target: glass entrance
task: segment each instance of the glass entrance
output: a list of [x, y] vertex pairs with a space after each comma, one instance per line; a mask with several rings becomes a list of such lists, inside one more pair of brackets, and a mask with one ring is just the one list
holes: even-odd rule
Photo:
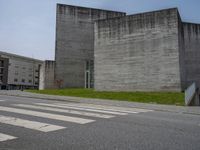
[[87, 71], [85, 73], [85, 88], [90, 88], [90, 73], [91, 72]]
[[91, 61], [86, 61], [85, 66], [85, 88], [93, 88], [93, 81], [94, 83], [93, 76], [94, 68], [94, 64], [93, 60], [89, 60]]

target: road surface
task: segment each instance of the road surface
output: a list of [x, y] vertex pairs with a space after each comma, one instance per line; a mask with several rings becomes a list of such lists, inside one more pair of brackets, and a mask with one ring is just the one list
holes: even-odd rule
[[104, 105], [90, 104], [69, 102], [53, 101], [42, 99], [8, 96], [0, 95], [0, 150], [200, 150], [200, 115], [179, 113], [163, 111], [158, 111], [151, 109], [145, 109], [125, 107], [120, 107]]

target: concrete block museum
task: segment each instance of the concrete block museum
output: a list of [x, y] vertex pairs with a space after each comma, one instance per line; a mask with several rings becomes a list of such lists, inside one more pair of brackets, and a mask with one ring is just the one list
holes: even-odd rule
[[61, 88], [93, 88], [99, 91], [184, 91], [191, 83], [196, 82], [197, 86], [200, 87], [200, 25], [182, 21], [177, 8], [173, 8], [162, 10], [131, 15], [127, 15], [123, 12], [112, 11], [82, 7], [59, 4], [57, 6], [56, 29], [56, 38], [55, 61], [45, 61], [41, 71], [42, 79], [40, 89]]

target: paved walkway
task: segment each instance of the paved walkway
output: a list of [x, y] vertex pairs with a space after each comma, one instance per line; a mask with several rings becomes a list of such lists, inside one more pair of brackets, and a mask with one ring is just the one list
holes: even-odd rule
[[200, 115], [200, 107], [194, 107], [176, 106], [167, 105], [151, 104], [142, 103], [132, 102], [121, 101], [107, 100], [98, 99], [84, 98], [74, 97], [64, 96], [46, 95], [42, 94], [38, 94], [21, 91], [5, 91], [1, 90], [0, 93], [0, 95], [14, 96], [23, 97], [34, 98], [51, 100], [64, 101], [70, 102], [85, 103], [96, 104], [114, 106], [129, 107], [138, 108], [151, 109], [159, 111], [165, 111], [177, 113], [182, 113], [191, 114]]

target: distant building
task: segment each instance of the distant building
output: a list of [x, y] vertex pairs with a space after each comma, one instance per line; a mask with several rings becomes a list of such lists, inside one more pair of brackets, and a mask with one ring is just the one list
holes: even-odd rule
[[21, 56], [4, 52], [0, 51], [0, 89], [9, 89], [13, 90], [22, 89], [38, 89], [39, 85], [39, 76], [40, 72], [39, 72], [41, 64], [43, 63], [43, 61], [26, 57]]
[[60, 88], [93, 88], [99, 91], [184, 91], [188, 86], [195, 82], [200, 89], [200, 24], [188, 23], [182, 21], [177, 8], [173, 8], [156, 11], [130, 15], [125, 15], [127, 13], [67, 5], [57, 4], [56, 32], [55, 69], [55, 74], [54, 79], [55, 87]]

